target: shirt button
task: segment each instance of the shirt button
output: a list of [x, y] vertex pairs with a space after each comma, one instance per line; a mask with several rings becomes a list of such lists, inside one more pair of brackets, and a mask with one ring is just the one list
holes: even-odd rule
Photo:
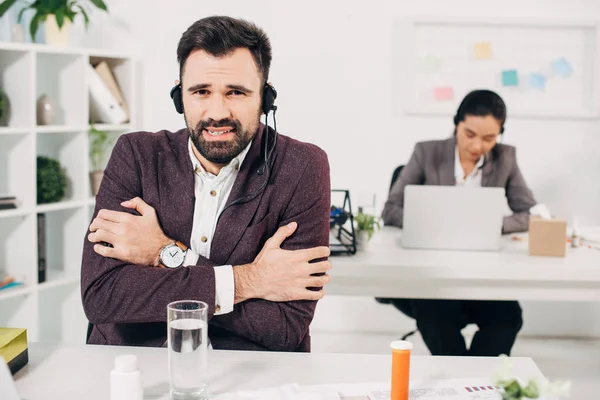
[[211, 190], [210, 195], [214, 197], [215, 195], [216, 197], [217, 192], [215, 190]]
[[220, 305], [217, 304], [215, 308], [215, 312], [220, 312], [221, 308]]
[[206, 236], [202, 236], [201, 239], [202, 242], [205, 243], [207, 242], [208, 238]]

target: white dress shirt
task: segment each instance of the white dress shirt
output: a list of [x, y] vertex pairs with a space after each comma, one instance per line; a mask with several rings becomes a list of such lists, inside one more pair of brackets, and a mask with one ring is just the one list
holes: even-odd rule
[[484, 156], [481, 156], [478, 161], [473, 170], [469, 175], [465, 177], [465, 172], [461, 164], [458, 149], [456, 146], [455, 151], [455, 170], [456, 186], [465, 187], [473, 187], [471, 188], [481, 187], [482, 177], [482, 168], [484, 161]]
[[[212, 241], [218, 219], [225, 206], [241, 165], [250, 147], [251, 143], [236, 157], [228, 164], [222, 168], [217, 176], [206, 171], [194, 154], [191, 138], [188, 142], [189, 155], [194, 169], [195, 181], [195, 203], [193, 219], [193, 226], [190, 241], [191, 247], [187, 252], [184, 262], [185, 266], [195, 265], [200, 255], [209, 259]], [[215, 315], [225, 314], [233, 311], [235, 290], [232, 265], [215, 266]]]

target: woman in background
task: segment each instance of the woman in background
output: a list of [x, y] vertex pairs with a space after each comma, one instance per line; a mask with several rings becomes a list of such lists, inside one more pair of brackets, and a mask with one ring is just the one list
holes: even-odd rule
[[[503, 132], [506, 119], [506, 107], [501, 97], [490, 90], [475, 90], [466, 95], [460, 105], [454, 118], [455, 131], [450, 139], [422, 142], [417, 144], [408, 164], [404, 167], [392, 187], [382, 215], [385, 225], [402, 226], [403, 219], [404, 189], [407, 185], [437, 185], [471, 187], [503, 187], [513, 215], [504, 217], [502, 233], [527, 231], [530, 211], [536, 202], [517, 165], [515, 147], [497, 143]], [[416, 320], [418, 328], [432, 355], [444, 355], [497, 356], [501, 354], [509, 355], [518, 333], [522, 326], [522, 311], [518, 301], [491, 301], [390, 299], [397, 309]], [[468, 323], [476, 323], [479, 328], [468, 351], [461, 331]]]

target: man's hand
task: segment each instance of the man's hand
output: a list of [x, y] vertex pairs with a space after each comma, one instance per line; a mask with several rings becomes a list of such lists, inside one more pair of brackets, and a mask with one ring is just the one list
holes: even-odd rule
[[154, 209], [140, 198], [136, 198], [120, 203], [123, 207], [137, 210], [142, 216], [137, 216], [127, 213], [103, 209], [99, 211], [97, 216], [89, 227], [91, 232], [88, 236], [88, 240], [95, 243], [105, 242], [111, 244], [113, 248], [98, 244], [94, 245], [94, 251], [100, 255], [139, 265], [158, 266], [160, 248], [174, 241], [165, 236], [160, 226]]
[[[330, 247], [319, 247], [297, 250], [286, 250], [279, 248], [284, 240], [297, 230], [297, 224], [293, 222], [280, 228], [265, 244], [253, 263], [234, 267], [235, 291], [235, 304], [251, 298], [260, 298], [272, 301], [310, 300], [320, 300], [324, 294], [323, 290], [309, 290], [308, 287], [323, 287], [330, 281], [330, 277], [325, 273], [331, 269], [331, 264], [328, 260], [311, 263], [309, 261], [330, 256]], [[312, 276], [315, 274], [323, 274], [319, 276]]]

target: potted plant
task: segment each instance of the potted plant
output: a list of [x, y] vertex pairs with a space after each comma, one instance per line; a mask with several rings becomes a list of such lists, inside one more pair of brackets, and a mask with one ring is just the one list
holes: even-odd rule
[[37, 156], [37, 203], [40, 204], [51, 203], [60, 201], [65, 197], [68, 179], [58, 160], [43, 156]]
[[10, 117], [10, 102], [5, 92], [0, 88], [0, 126], [8, 126], [9, 121]]
[[529, 380], [526, 385], [522, 380], [512, 376], [512, 366], [509, 357], [502, 355], [499, 358], [503, 361], [500, 369], [496, 374], [495, 379], [496, 385], [500, 387], [502, 391], [502, 400], [555, 400], [568, 399], [571, 385], [570, 381], [562, 381], [560, 380], [552, 382], [546, 378], [541, 378]]
[[99, 130], [92, 125], [90, 125], [89, 133], [90, 139], [90, 156], [92, 171], [90, 171], [90, 182], [93, 195], [97, 196], [104, 173], [102, 166], [106, 156], [106, 152], [112, 143], [110, 135], [105, 131]]
[[[46, 44], [66, 46], [68, 42], [69, 30], [71, 24], [79, 13], [83, 16], [86, 29], [89, 23], [89, 18], [88, 13], [82, 5], [80, 0], [34, 0], [33, 3], [23, 5], [18, 15], [18, 22], [20, 23], [24, 12], [31, 8], [35, 13], [31, 20], [29, 30], [33, 42], [40, 22], [44, 22]], [[16, 0], [5, 0], [0, 5], [0, 17], [18, 1]], [[107, 7], [103, 0], [88, 0], [98, 9], [108, 12]]]
[[367, 245], [371, 239], [376, 229], [381, 229], [379, 218], [359, 211], [355, 218], [357, 241], [357, 246], [359, 250], [366, 250]]

